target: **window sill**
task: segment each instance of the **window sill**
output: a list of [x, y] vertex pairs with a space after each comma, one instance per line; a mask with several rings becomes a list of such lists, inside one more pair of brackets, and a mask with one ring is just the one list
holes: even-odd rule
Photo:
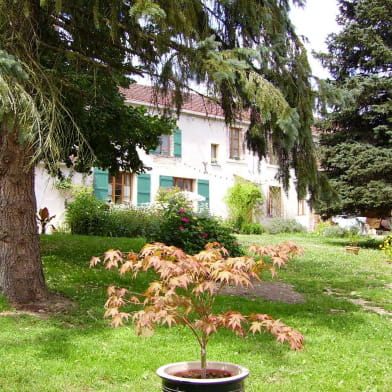
[[176, 157], [172, 155], [160, 154], [156, 154], [152, 155], [152, 156], [158, 159], [162, 158], [167, 159], [177, 159], [181, 157]]
[[246, 164], [246, 163], [245, 159], [238, 159], [228, 158], [227, 161], [229, 163], [235, 163], [242, 164]]

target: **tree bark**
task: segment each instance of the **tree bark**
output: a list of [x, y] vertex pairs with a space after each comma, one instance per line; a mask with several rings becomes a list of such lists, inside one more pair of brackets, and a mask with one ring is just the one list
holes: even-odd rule
[[0, 290], [7, 298], [11, 302], [22, 304], [39, 301], [46, 298], [48, 294], [44, 277], [42, 264], [40, 256], [40, 241], [36, 218], [36, 204], [34, 186], [34, 168], [29, 161], [31, 154], [29, 154], [30, 148], [21, 144], [18, 137], [19, 133], [17, 129], [11, 130], [7, 128], [6, 124], [2, 122], [0, 132]]

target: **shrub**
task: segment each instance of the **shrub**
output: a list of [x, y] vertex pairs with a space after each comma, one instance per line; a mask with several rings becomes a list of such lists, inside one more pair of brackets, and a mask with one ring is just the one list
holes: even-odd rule
[[349, 233], [348, 230], [345, 229], [337, 225], [331, 225], [324, 230], [323, 235], [323, 236], [328, 237], [339, 237], [344, 238], [342, 237], [347, 237]]
[[108, 209], [108, 206], [103, 202], [97, 199], [93, 194], [91, 188], [81, 187], [83, 188], [78, 188], [73, 191], [74, 201], [68, 203], [66, 210], [66, 223], [69, 227], [72, 234], [103, 235], [101, 234], [105, 219], [105, 213]]
[[270, 234], [289, 233], [302, 232], [306, 232], [306, 228], [302, 225], [298, 223], [295, 219], [288, 219], [280, 217], [275, 217], [267, 219], [263, 222], [263, 226], [266, 232]]
[[151, 208], [142, 208], [133, 206], [129, 206], [120, 208], [117, 206], [112, 206], [106, 214], [105, 221], [102, 230], [105, 236], [120, 237], [137, 237], [141, 236], [149, 239], [154, 237], [160, 224], [161, 218], [159, 210]]
[[231, 230], [223, 224], [222, 220], [204, 213], [196, 213], [190, 208], [185, 206], [175, 198], [171, 198], [165, 205], [165, 208], [162, 214], [162, 221], [159, 227], [159, 230], [153, 240], [176, 246], [183, 249], [188, 253], [195, 253], [201, 251], [208, 242], [218, 242], [227, 249], [232, 256], [240, 255], [241, 251], [235, 237], [231, 234]]
[[145, 237], [149, 239], [155, 237], [157, 231], [160, 224], [161, 218], [159, 210], [148, 208], [140, 208], [132, 206], [109, 206], [99, 200], [92, 194], [92, 190], [87, 188], [83, 188], [76, 191], [74, 197], [74, 201], [68, 204], [66, 211], [66, 222], [70, 229], [72, 234], [78, 234], [95, 235], [113, 237]]
[[264, 231], [264, 229], [260, 224], [256, 223], [245, 223], [243, 224], [242, 224], [240, 232], [243, 234], [262, 234]]

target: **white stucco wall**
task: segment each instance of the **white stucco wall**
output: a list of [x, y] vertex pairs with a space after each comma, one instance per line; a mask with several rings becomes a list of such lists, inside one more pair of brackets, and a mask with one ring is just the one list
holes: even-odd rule
[[[35, 190], [37, 205], [37, 210], [44, 208], [48, 208], [50, 215], [57, 215], [50, 223], [46, 232], [51, 233], [51, 225], [57, 228], [63, 225], [66, 202], [71, 201], [71, 192], [68, 190], [58, 190], [55, 185], [57, 181], [57, 179], [50, 176], [45, 169], [43, 164], [39, 164], [35, 170]], [[92, 187], [93, 183], [92, 176], [85, 175], [78, 173], [73, 173], [72, 176], [71, 183], [75, 185], [82, 185]], [[61, 169], [65, 176], [69, 175], [70, 171], [64, 164]]]

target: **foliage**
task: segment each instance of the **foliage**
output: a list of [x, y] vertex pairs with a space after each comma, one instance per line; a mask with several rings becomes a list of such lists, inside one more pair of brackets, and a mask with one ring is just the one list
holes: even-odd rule
[[173, 197], [165, 202], [162, 214], [162, 219], [158, 232], [153, 238], [154, 241], [162, 242], [179, 247], [190, 253], [195, 253], [201, 251], [208, 242], [219, 242], [229, 251], [232, 256], [237, 256], [241, 254], [240, 248], [236, 239], [231, 233], [231, 229], [225, 226], [219, 218], [211, 216], [207, 213], [196, 213], [187, 205], [184, 206], [184, 200]]
[[149, 239], [154, 237], [159, 230], [162, 219], [161, 211], [155, 208], [149, 208], [135, 207], [131, 205], [120, 209], [113, 206], [106, 213], [108, 220], [105, 225], [105, 229], [108, 234], [102, 234], [107, 236], [126, 237], [143, 237]]
[[349, 230], [348, 237], [349, 241], [349, 245], [355, 247], [356, 247], [360, 244], [359, 243], [361, 237], [358, 232], [359, 231]]
[[326, 229], [331, 226], [331, 222], [329, 221], [322, 221], [317, 223], [316, 228], [314, 231], [314, 234], [319, 235], [317, 236], [323, 235], [323, 234], [325, 230]]
[[332, 185], [339, 193], [339, 199], [332, 203], [320, 204], [320, 209], [324, 214], [331, 215], [350, 212], [362, 216], [368, 215], [370, 211], [372, 215], [383, 217], [384, 216], [389, 216], [391, 208], [392, 192], [392, 152], [390, 148], [377, 147], [366, 143], [353, 143], [344, 142], [323, 148], [323, 155], [321, 161], [325, 171], [329, 177]]
[[383, 243], [380, 246], [380, 248], [383, 252], [387, 258], [387, 261], [392, 263], [392, 234], [389, 234], [385, 239]]
[[[205, 375], [207, 356], [206, 350], [209, 338], [221, 328], [230, 329], [240, 336], [244, 336], [248, 330], [253, 333], [267, 331], [275, 335], [278, 342], [288, 342], [292, 349], [298, 350], [303, 347], [303, 337], [299, 332], [266, 314], [252, 314], [245, 316], [238, 311], [230, 310], [220, 314], [215, 314], [213, 309], [216, 298], [224, 287], [228, 285], [252, 287], [252, 280], [260, 280], [259, 275], [263, 270], [270, 270], [274, 275], [275, 271], [273, 265], [284, 266], [292, 257], [304, 253], [295, 243], [282, 243], [275, 247], [252, 245], [249, 250], [253, 257], [246, 256], [230, 258], [226, 249], [217, 243], [208, 243], [203, 251], [193, 256], [185, 253], [181, 249], [160, 243], [146, 244], [139, 254], [133, 253], [124, 254], [118, 250], [109, 250], [103, 255], [106, 269], [118, 269], [120, 274], [131, 273], [135, 276], [141, 271], [154, 270], [158, 275], [158, 280], [151, 282], [143, 294], [139, 295], [126, 289], [110, 286], [107, 292], [109, 297], [105, 305], [105, 317], [111, 317], [111, 326], [118, 327], [131, 318], [136, 326], [136, 333], [144, 336], [152, 334], [156, 325], [184, 325], [191, 330], [200, 346], [201, 354], [201, 368]], [[143, 306], [143, 310], [127, 312], [121, 309], [128, 304]], [[90, 262], [90, 266], [94, 266], [101, 261], [99, 257], [93, 257]]]
[[51, 216], [47, 207], [43, 207], [45, 208], [40, 209], [37, 215], [37, 219], [41, 227], [41, 234], [46, 234], [46, 227], [48, 223], [56, 217], [56, 215]]
[[254, 211], [263, 201], [262, 193], [256, 184], [246, 181], [237, 182], [237, 183], [228, 189], [225, 201], [229, 209], [230, 217], [234, 222], [236, 229], [239, 230], [243, 224], [248, 224], [252, 223]]
[[66, 222], [73, 234], [80, 234], [122, 237], [137, 237], [141, 236], [151, 241], [164, 241], [171, 245], [180, 246], [190, 252], [197, 252], [203, 249], [206, 243], [212, 241], [219, 241], [235, 256], [240, 255], [241, 251], [236, 238], [231, 234], [231, 230], [222, 223], [220, 219], [203, 213], [195, 213], [189, 205], [189, 201], [177, 190], [160, 193], [158, 205], [144, 208], [129, 206], [118, 207], [114, 205], [110, 206], [97, 199], [87, 187], [75, 190], [74, 200], [67, 205], [66, 212]]
[[313, 190], [317, 184], [315, 160], [311, 134], [313, 96], [310, 84], [310, 70], [305, 50], [289, 19], [290, 4], [286, 1], [261, 4], [257, 1], [222, 2], [214, 1], [209, 4], [202, 0], [186, 0], [180, 10], [170, 2], [147, 1], [125, 2], [117, 0], [106, 2], [86, 1], [81, 3], [46, 0], [35, 6], [27, 1], [4, 0], [1, 6], [0, 36], [5, 50], [1, 56], [3, 67], [9, 75], [18, 75], [27, 93], [35, 91], [36, 105], [47, 109], [34, 114], [37, 119], [46, 112], [46, 119], [41, 122], [39, 138], [36, 133], [30, 140], [37, 143], [33, 157], [53, 163], [63, 160], [67, 161], [70, 154], [79, 155], [78, 170], [88, 169], [88, 162], [83, 158], [81, 144], [88, 145], [96, 166], [104, 168], [140, 171], [143, 167], [136, 150], [141, 148], [147, 151], [156, 147], [159, 134], [171, 132], [175, 123], [162, 116], [147, 115], [145, 109], [127, 106], [117, 86], [128, 87], [134, 75], [152, 77], [154, 84], [159, 85], [165, 104], [180, 108], [193, 80], [206, 84], [208, 92], [223, 106], [227, 122], [232, 122], [243, 109], [250, 109], [251, 121], [247, 138], [248, 147], [261, 157], [266, 155], [266, 139], [272, 130], [276, 154], [279, 158], [283, 183], [288, 186], [289, 162], [295, 167], [301, 190], [309, 186]]
[[287, 233], [306, 232], [306, 228], [300, 224], [294, 219], [290, 219], [279, 217], [274, 217], [266, 219], [262, 222], [265, 232], [272, 234]]
[[241, 226], [241, 231], [240, 229], [241, 234], [262, 234], [264, 231], [264, 227], [257, 223], [243, 223]]
[[157, 193], [155, 198], [156, 202], [160, 205], [162, 209], [171, 208], [170, 203], [175, 202], [176, 208], [192, 208], [191, 202], [188, 200], [180, 188], [176, 187], [160, 187]]
[[321, 135], [322, 156], [321, 164], [341, 199], [337, 202], [320, 204], [319, 210], [328, 215], [340, 213], [348, 213], [381, 217], [389, 215], [392, 208], [392, 164], [390, 147], [392, 143], [392, 107], [391, 40], [392, 0], [340, 0], [338, 23], [343, 27], [339, 33], [330, 35], [327, 41], [328, 52], [318, 56], [330, 72], [333, 78], [322, 83], [322, 91], [326, 92], [327, 101], [321, 111], [323, 119], [318, 126], [325, 132]]
[[345, 229], [337, 225], [331, 225], [327, 227], [326, 227], [322, 234], [323, 236], [328, 237], [347, 237], [349, 232]]
[[104, 212], [108, 210], [108, 206], [103, 201], [99, 200], [94, 196], [91, 188], [82, 187], [80, 188], [75, 188], [73, 192], [74, 196], [74, 201], [67, 203], [65, 220], [70, 229], [72, 234], [81, 234], [94, 235], [98, 234], [97, 232], [104, 222]]
[[160, 210], [152, 208], [143, 208], [131, 206], [123, 206], [120, 208], [114, 205], [110, 206], [99, 200], [92, 194], [92, 190], [87, 188], [79, 188], [74, 193], [74, 200], [68, 203], [66, 210], [66, 223], [73, 234], [77, 234], [98, 235], [112, 237], [140, 237], [151, 238], [155, 236], [159, 229], [160, 223], [162, 219]]

